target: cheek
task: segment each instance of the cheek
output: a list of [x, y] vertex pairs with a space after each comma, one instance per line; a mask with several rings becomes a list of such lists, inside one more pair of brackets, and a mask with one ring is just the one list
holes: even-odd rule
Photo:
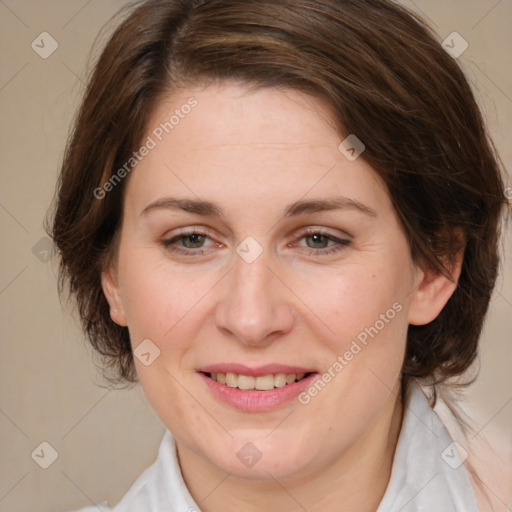
[[328, 270], [322, 269], [311, 272], [297, 273], [295, 277], [294, 291], [310, 311], [309, 316], [315, 318], [321, 330], [334, 345], [342, 349], [348, 341], [357, 338], [361, 332], [360, 339], [364, 341], [364, 330], [376, 325], [377, 331], [383, 331], [394, 324], [402, 322], [403, 315], [399, 314], [406, 309], [407, 287], [398, 271], [386, 265], [367, 262], [347, 265], [345, 268]]
[[153, 250], [135, 250], [126, 250], [119, 261], [119, 268], [122, 285], [122, 297], [132, 345], [134, 349], [144, 340], [149, 339], [160, 349], [159, 355], [148, 367], [136, 358], [134, 358], [140, 382], [149, 402], [165, 424], [177, 429], [181, 423], [176, 418], [188, 418], [199, 428], [206, 428], [207, 420], [202, 409], [183, 392], [184, 378], [184, 366], [189, 367], [186, 363], [187, 357], [203, 324], [198, 317], [201, 301], [209, 284], [207, 275], [198, 280], [190, 272], [171, 269], [167, 262]]
[[172, 339], [172, 350], [179, 350], [189, 337], [176, 338], [175, 333], [185, 326], [190, 327], [194, 326], [190, 319], [205, 293], [215, 283], [212, 276], [211, 283], [207, 275], [202, 275], [201, 280], [192, 270], [171, 268], [167, 261], [150, 249], [146, 251], [142, 250], [126, 251], [124, 257], [119, 264], [122, 287], [121, 291], [124, 309], [133, 344], [145, 338], [153, 339], [160, 345], [171, 346], [167, 342]]
[[[377, 251], [360, 258], [357, 263], [350, 263], [327, 274], [324, 268], [317, 270], [316, 274], [304, 273], [297, 281], [297, 294], [307, 298], [306, 303], [314, 314], [318, 336], [331, 355], [322, 371], [331, 373], [326, 379], [335, 383], [331, 390], [338, 396], [351, 397], [376, 406], [385, 398], [399, 376], [404, 358], [408, 326], [407, 315], [413, 276], [409, 252], [405, 240], [400, 239], [389, 245], [390, 249]], [[383, 392], [378, 394], [376, 386]]]

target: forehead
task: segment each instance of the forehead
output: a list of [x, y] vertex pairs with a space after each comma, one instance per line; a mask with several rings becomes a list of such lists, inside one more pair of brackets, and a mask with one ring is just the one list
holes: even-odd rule
[[[264, 87], [256, 89], [232, 82], [227, 82], [194, 89], [183, 90], [178, 93], [162, 98], [149, 123], [148, 130], [169, 118], [170, 115], [181, 109], [185, 114], [180, 116], [181, 132], [194, 131], [206, 144], [237, 144], [252, 143], [270, 144], [288, 143], [294, 145], [304, 143], [330, 144], [339, 138], [334, 129], [335, 121], [326, 103], [319, 99], [296, 90]], [[304, 122], [317, 126], [324, 123], [325, 129], [320, 132], [313, 130], [303, 131]], [[191, 102], [192, 97], [197, 104], [187, 113], [186, 104]], [[215, 124], [219, 129], [212, 131], [208, 128]], [[278, 130], [283, 127], [287, 128], [283, 131]], [[329, 140], [324, 139], [329, 134]]]
[[376, 205], [386, 199], [378, 196], [386, 191], [379, 177], [361, 157], [351, 162], [339, 149], [342, 138], [335, 127], [335, 122], [328, 108], [318, 99], [297, 91], [266, 88], [250, 91], [239, 85], [225, 84], [186, 90], [163, 99], [149, 120], [144, 141], [151, 139], [152, 148], [136, 167], [130, 178], [126, 198], [140, 209], [159, 194], [205, 197], [221, 202], [228, 198], [232, 204], [249, 204], [256, 199], [267, 203], [290, 202], [306, 195], [351, 194], [356, 199], [370, 201]]

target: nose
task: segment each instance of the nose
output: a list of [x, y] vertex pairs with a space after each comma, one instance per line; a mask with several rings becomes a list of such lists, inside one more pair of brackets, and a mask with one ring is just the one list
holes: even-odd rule
[[294, 323], [293, 304], [288, 300], [290, 292], [270, 268], [264, 252], [256, 261], [249, 263], [235, 255], [234, 269], [225, 277], [222, 290], [222, 298], [217, 305], [215, 313], [215, 321], [218, 328], [241, 343], [250, 346], [267, 346], [281, 336], [288, 333], [292, 330]]

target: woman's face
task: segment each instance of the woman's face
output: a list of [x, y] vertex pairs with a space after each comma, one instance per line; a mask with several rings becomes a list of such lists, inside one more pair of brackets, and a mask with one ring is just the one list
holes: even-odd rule
[[[129, 177], [125, 194], [124, 215], [115, 270], [104, 277], [104, 287], [119, 309], [111, 314], [117, 322], [128, 326], [141, 384], [153, 408], [177, 440], [181, 458], [188, 455], [203, 464], [242, 477], [291, 479], [319, 471], [380, 432], [384, 440], [396, 403], [413, 291], [423, 275], [411, 261], [409, 246], [381, 179], [347, 142], [344, 146], [321, 102], [300, 92], [265, 89], [250, 93], [241, 85], [225, 84], [189, 90], [169, 98], [153, 113], [144, 142], [149, 149]], [[355, 135], [368, 145], [364, 132]]]

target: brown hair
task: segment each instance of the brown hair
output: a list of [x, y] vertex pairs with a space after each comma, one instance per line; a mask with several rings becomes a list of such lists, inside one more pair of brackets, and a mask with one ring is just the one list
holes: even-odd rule
[[86, 334], [112, 373], [111, 382], [135, 382], [136, 376], [127, 328], [114, 324], [100, 282], [101, 271], [114, 252], [114, 241], [121, 224], [124, 179], [102, 198], [92, 192], [102, 187], [131, 156], [146, 135], [147, 120], [162, 97], [181, 88], [231, 79], [255, 88], [266, 87], [291, 88], [316, 96], [327, 103], [335, 117], [341, 138], [353, 133], [367, 145], [363, 157], [384, 180], [407, 235], [414, 260], [445, 273], [455, 253], [464, 245], [464, 258], [458, 287], [438, 317], [426, 326], [410, 326], [403, 369], [404, 383], [410, 378], [430, 378], [439, 383], [466, 370], [476, 358], [478, 341], [497, 274], [500, 215], [506, 200], [498, 160], [468, 82], [453, 58], [448, 55], [424, 23], [399, 5], [387, 0], [153, 0], [136, 3], [109, 40], [93, 70], [66, 152], [59, 181], [57, 202], [51, 233], [61, 255], [60, 290], [66, 283], [75, 298]]

